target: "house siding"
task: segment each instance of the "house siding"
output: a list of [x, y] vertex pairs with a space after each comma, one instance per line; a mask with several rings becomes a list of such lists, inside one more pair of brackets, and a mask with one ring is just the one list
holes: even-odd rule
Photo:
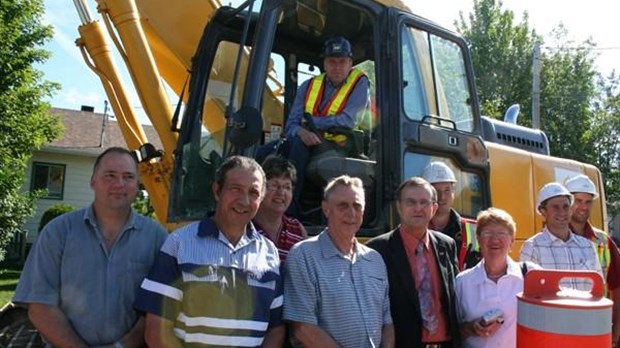
[[36, 203], [36, 214], [28, 220], [24, 226], [28, 233], [27, 243], [33, 243], [38, 234], [38, 227], [41, 217], [46, 210], [52, 206], [58, 204], [68, 204], [77, 209], [87, 206], [92, 202], [94, 195], [89, 185], [93, 164], [94, 166], [95, 156], [81, 156], [51, 153], [47, 152], [37, 152], [29, 162], [27, 170], [26, 181], [24, 187], [25, 191], [29, 191], [32, 178], [32, 162], [42, 162], [65, 165], [65, 174], [63, 200], [51, 199], [39, 199]]
[[[40, 218], [47, 209], [53, 205], [62, 203], [72, 205], [77, 209], [86, 206], [92, 202], [94, 195], [89, 186], [93, 166], [96, 157], [109, 147], [116, 146], [127, 147], [119, 125], [114, 119], [104, 119], [106, 115], [98, 113], [57, 108], [51, 108], [50, 113], [60, 118], [65, 127], [64, 134], [36, 152], [28, 163], [23, 190], [29, 192], [32, 178], [32, 162], [56, 163], [65, 165], [65, 176], [63, 196], [63, 200], [51, 199], [41, 199], [36, 202], [36, 212], [26, 223], [23, 227], [28, 233], [27, 243], [33, 243], [37, 237]], [[149, 141], [158, 149], [162, 149], [162, 144], [153, 125], [143, 125], [143, 129]]]

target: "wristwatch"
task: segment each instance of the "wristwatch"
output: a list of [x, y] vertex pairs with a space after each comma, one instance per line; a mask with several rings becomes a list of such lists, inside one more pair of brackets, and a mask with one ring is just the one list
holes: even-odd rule
[[113, 347], [116, 348], [125, 348], [123, 344], [119, 341], [118, 341], [114, 343]]

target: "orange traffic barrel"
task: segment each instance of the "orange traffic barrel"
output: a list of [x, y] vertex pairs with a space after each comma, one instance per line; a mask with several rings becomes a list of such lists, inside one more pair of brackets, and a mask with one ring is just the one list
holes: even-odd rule
[[[591, 271], [544, 270], [531, 270], [526, 274], [523, 292], [517, 294], [518, 306], [517, 333], [517, 348], [552, 347], [570, 348], [597, 347], [611, 347], [612, 311], [612, 301], [604, 297], [604, 286], [602, 277], [599, 273]], [[578, 279], [589, 279], [593, 285], [590, 291], [581, 291], [570, 289], [560, 289], [560, 281], [565, 278]]]

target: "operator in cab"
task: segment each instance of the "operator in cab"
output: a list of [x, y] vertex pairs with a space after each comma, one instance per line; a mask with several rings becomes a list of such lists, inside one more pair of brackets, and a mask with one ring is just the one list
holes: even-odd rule
[[[369, 102], [369, 82], [367, 77], [361, 70], [352, 67], [353, 62], [351, 45], [349, 41], [341, 36], [327, 39], [324, 45], [323, 58], [324, 73], [305, 81], [298, 89], [295, 100], [285, 126], [285, 133], [289, 143], [288, 157], [297, 170], [298, 185], [295, 185], [293, 210], [295, 210], [295, 202], [299, 199], [304, 182], [306, 167], [311, 157], [331, 148], [346, 157], [353, 144], [353, 140], [341, 130], [350, 130], [354, 128]], [[298, 211], [289, 211], [294, 215]]]

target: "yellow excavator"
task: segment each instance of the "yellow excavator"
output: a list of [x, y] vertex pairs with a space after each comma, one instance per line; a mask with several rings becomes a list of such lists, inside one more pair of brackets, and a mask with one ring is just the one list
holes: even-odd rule
[[[100, 21], [94, 20], [86, 0], [73, 0], [82, 23], [76, 43], [89, 67], [99, 76], [129, 148], [134, 151], [139, 160], [142, 180], [160, 221], [172, 230], [176, 225], [205, 217], [214, 207], [211, 185], [217, 167], [225, 157], [235, 154], [255, 156], [258, 146], [279, 139], [298, 87], [304, 80], [320, 72], [322, 44], [329, 37], [344, 36], [352, 43], [354, 65], [365, 72], [370, 81], [370, 107], [360, 119], [356, 136], [363, 153], [352, 157], [318, 156], [309, 162], [300, 203], [300, 219], [311, 234], [320, 230], [324, 221], [320, 211], [321, 189], [330, 178], [345, 173], [362, 178], [365, 187], [367, 204], [360, 238], [379, 235], [399, 223], [394, 204], [394, 191], [405, 178], [420, 175], [429, 162], [442, 161], [457, 175], [455, 210], [472, 219], [479, 211], [492, 205], [507, 210], [517, 221], [518, 234], [513, 256], [519, 251], [521, 242], [541, 229], [542, 219], [535, 211], [537, 192], [544, 184], [585, 173], [596, 185], [600, 195], [593, 208], [592, 223], [606, 229], [605, 198], [600, 171], [592, 165], [550, 156], [548, 140], [543, 132], [480, 115], [470, 51], [462, 37], [416, 15], [414, 10], [395, 0], [248, 0], [233, 7], [213, 0], [96, 0]], [[28, 346], [43, 346], [21, 306], [2, 310], [3, 332], [14, 330], [12, 342], [25, 337]], [[146, 136], [127, 94], [130, 87], [136, 90], [145, 111], [164, 146], [158, 150]], [[117, 56], [131, 77], [131, 87], [125, 84], [114, 60]], [[168, 90], [177, 95], [179, 100], [169, 100]]]
[[[248, 0], [233, 7], [214, 0], [96, 0], [100, 20], [94, 20], [86, 0], [74, 0], [81, 22], [77, 44], [87, 63], [100, 78], [129, 148], [136, 151], [140, 162], [141, 176], [159, 220], [171, 229], [178, 224], [201, 218], [213, 209], [214, 201], [210, 189], [214, 171], [223, 158], [235, 154], [254, 156], [257, 146], [279, 139], [298, 86], [306, 79], [319, 73], [322, 67], [321, 46], [327, 38], [344, 35], [352, 44], [354, 65], [365, 72], [371, 83], [371, 104], [359, 125], [363, 154], [355, 157], [325, 157], [313, 159], [309, 165], [301, 200], [302, 212], [300, 218], [312, 233], [324, 223], [320, 213], [320, 189], [329, 178], [344, 173], [360, 177], [364, 181], [368, 205], [360, 237], [370, 237], [384, 232], [398, 223], [393, 201], [395, 189], [404, 178], [417, 175], [432, 161], [442, 161], [454, 171], [458, 179], [456, 209], [464, 216], [475, 217], [478, 211], [490, 206], [500, 207], [512, 214], [518, 225], [517, 245], [541, 229], [542, 221], [535, 211], [536, 193], [546, 183], [584, 173], [592, 179], [601, 194], [595, 205], [592, 220], [595, 226], [606, 228], [607, 220], [601, 174], [595, 166], [550, 156], [548, 140], [543, 132], [480, 115], [470, 51], [462, 37], [414, 14], [416, 5], [409, 8], [399, 1], [357, 0]], [[147, 138], [128, 100], [128, 87], [137, 91], [145, 111], [160, 137], [164, 149], [156, 149]], [[117, 55], [131, 77], [131, 87], [124, 84], [115, 62]], [[169, 100], [167, 90], [174, 91], [179, 100]]]

